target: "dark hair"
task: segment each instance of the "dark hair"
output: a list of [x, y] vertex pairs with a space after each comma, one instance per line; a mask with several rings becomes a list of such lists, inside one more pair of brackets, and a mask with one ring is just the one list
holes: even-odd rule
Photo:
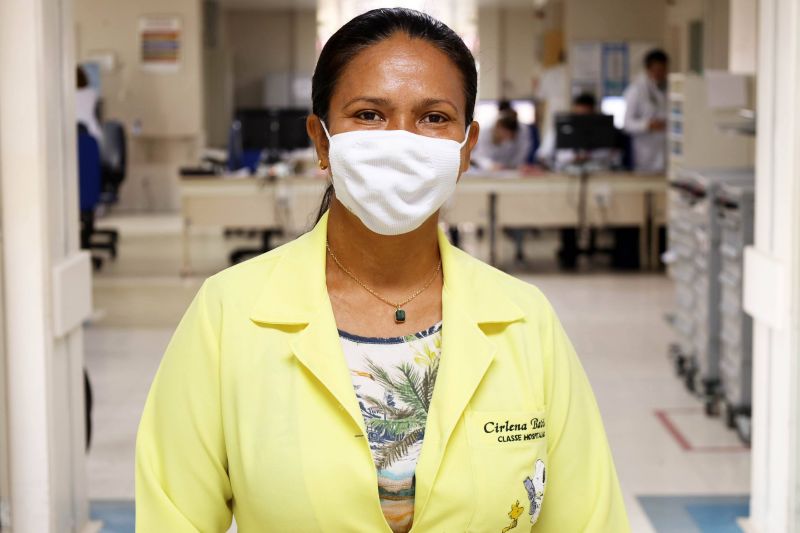
[[386, 39], [399, 32], [405, 33], [408, 37], [425, 40], [447, 55], [461, 73], [466, 104], [465, 117], [467, 125], [472, 122], [477, 90], [477, 72], [473, 55], [460, 37], [448, 26], [427, 14], [407, 8], [382, 8], [369, 11], [350, 20], [331, 36], [321, 51], [312, 79], [312, 112], [323, 119], [327, 118], [331, 97], [336, 84], [345, 68], [356, 55], [365, 49]]
[[647, 53], [644, 59], [644, 64], [645, 68], [649, 69], [653, 64], [660, 63], [665, 65], [668, 64], [668, 55], [661, 49], [653, 49]]
[[88, 77], [83, 67], [79, 65], [76, 68], [76, 84], [78, 89], [86, 88], [89, 84]]
[[496, 124], [497, 127], [501, 127], [512, 132], [516, 133], [519, 128], [519, 124], [517, 116], [515, 113], [507, 113], [501, 113], [498, 117]]
[[[448, 56], [461, 73], [465, 100], [465, 118], [467, 126], [473, 121], [478, 82], [474, 57], [462, 39], [448, 26], [427, 14], [407, 8], [381, 8], [369, 11], [352, 19], [335, 32], [321, 50], [312, 79], [312, 112], [323, 120], [327, 120], [331, 97], [338, 81], [346, 67], [359, 52], [400, 32], [413, 39], [423, 39]], [[329, 186], [324, 194], [317, 219], [328, 209], [333, 193], [333, 187]]]
[[514, 110], [510, 101], [506, 99], [503, 99], [498, 102], [498, 111], [509, 111]]
[[591, 109], [595, 109], [597, 105], [596, 97], [592, 93], [585, 92], [578, 95], [573, 99], [572, 104], [574, 105], [590, 107]]

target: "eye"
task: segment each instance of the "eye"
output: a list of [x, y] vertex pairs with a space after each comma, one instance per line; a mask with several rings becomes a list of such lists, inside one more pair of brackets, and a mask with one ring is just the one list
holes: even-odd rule
[[380, 120], [381, 117], [376, 112], [372, 111], [362, 111], [358, 113], [357, 112], [356, 117], [362, 120], [369, 121], [373, 121]]
[[432, 113], [423, 117], [423, 122], [431, 123], [436, 124], [440, 124], [445, 122], [449, 119], [447, 117], [441, 114], [437, 113]]

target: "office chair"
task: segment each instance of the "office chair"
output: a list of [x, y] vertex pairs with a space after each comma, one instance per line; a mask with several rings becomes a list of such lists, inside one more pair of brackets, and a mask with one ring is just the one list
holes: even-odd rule
[[[81, 240], [81, 248], [89, 250], [106, 250], [111, 254], [112, 258], [116, 257], [116, 245], [110, 242], [102, 243], [93, 242], [92, 237], [96, 232], [94, 224], [95, 220], [95, 210], [100, 202], [101, 190], [101, 158], [99, 145], [95, 138], [90, 135], [87, 128], [79, 123], [78, 130], [79, 193], [80, 198]], [[92, 256], [93, 265], [97, 270], [103, 265], [102, 257]]]
[[118, 202], [120, 187], [126, 176], [127, 148], [124, 126], [119, 121], [108, 121], [103, 124], [103, 143], [101, 151], [102, 167], [102, 202], [106, 204], [114, 204]]
[[[119, 189], [126, 176], [127, 148], [124, 126], [119, 121], [108, 121], [103, 124], [103, 144], [101, 150], [101, 203], [107, 206], [115, 204], [119, 201]], [[95, 229], [94, 234], [105, 236], [113, 246], [113, 255], [116, 256], [116, 247], [119, 235], [117, 230], [109, 229]]]

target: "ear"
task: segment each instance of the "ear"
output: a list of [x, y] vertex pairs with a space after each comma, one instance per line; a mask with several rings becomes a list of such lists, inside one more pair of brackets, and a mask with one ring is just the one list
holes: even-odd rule
[[329, 157], [328, 159], [329, 142], [321, 124], [321, 120], [316, 114], [311, 114], [307, 117], [306, 124], [307, 133], [314, 145], [318, 157], [324, 166], [329, 168]]
[[480, 131], [480, 127], [478, 121], [473, 121], [470, 126], [468, 139], [461, 152], [461, 165], [459, 171], [459, 180], [461, 174], [469, 169], [471, 157], [471, 154], [478, 141]]

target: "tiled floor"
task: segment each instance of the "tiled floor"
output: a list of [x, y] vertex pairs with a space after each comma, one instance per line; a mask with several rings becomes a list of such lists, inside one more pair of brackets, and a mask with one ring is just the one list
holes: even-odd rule
[[639, 501], [652, 523], [659, 533], [740, 533], [741, 530], [737, 524], [737, 518], [746, 515], [749, 511], [749, 497], [742, 496], [640, 496]]
[[[705, 506], [693, 514], [686, 505], [703, 502], [700, 496], [735, 496], [740, 498], [749, 491], [749, 453], [719, 420], [709, 420], [703, 415], [700, 403], [688, 394], [674, 373], [666, 355], [671, 336], [662, 317], [671, 307], [671, 284], [662, 274], [619, 274], [596, 272], [568, 275], [555, 273], [551, 263], [552, 242], [545, 238], [533, 244], [531, 258], [536, 271], [519, 276], [538, 285], [553, 303], [581, 357], [600, 404], [621, 482], [634, 533], [670, 531], [681, 520], [694, 521], [697, 531], [717, 531], [705, 519], [740, 512], [742, 508]], [[176, 324], [203, 277], [225, 267], [226, 252], [243, 241], [225, 242], [219, 235], [205, 234], [192, 239], [196, 278], [179, 279], [181, 241], [175, 216], [115, 219], [114, 224], [122, 230], [118, 262], [106, 265], [96, 278], [94, 295], [96, 311], [94, 323], [86, 328], [87, 365], [95, 388], [95, 436], [89, 459], [89, 497], [95, 500], [133, 500], [133, 453], [136, 426], [147, 390], [161, 355]], [[647, 515], [638, 497], [642, 495], [674, 498], [665, 506], [649, 505]], [[125, 514], [124, 508], [112, 503], [95, 506], [100, 517], [105, 512]], [[670, 526], [668, 507], [682, 504], [685, 512], [673, 514], [676, 522]], [[118, 524], [107, 532], [127, 531]]]

